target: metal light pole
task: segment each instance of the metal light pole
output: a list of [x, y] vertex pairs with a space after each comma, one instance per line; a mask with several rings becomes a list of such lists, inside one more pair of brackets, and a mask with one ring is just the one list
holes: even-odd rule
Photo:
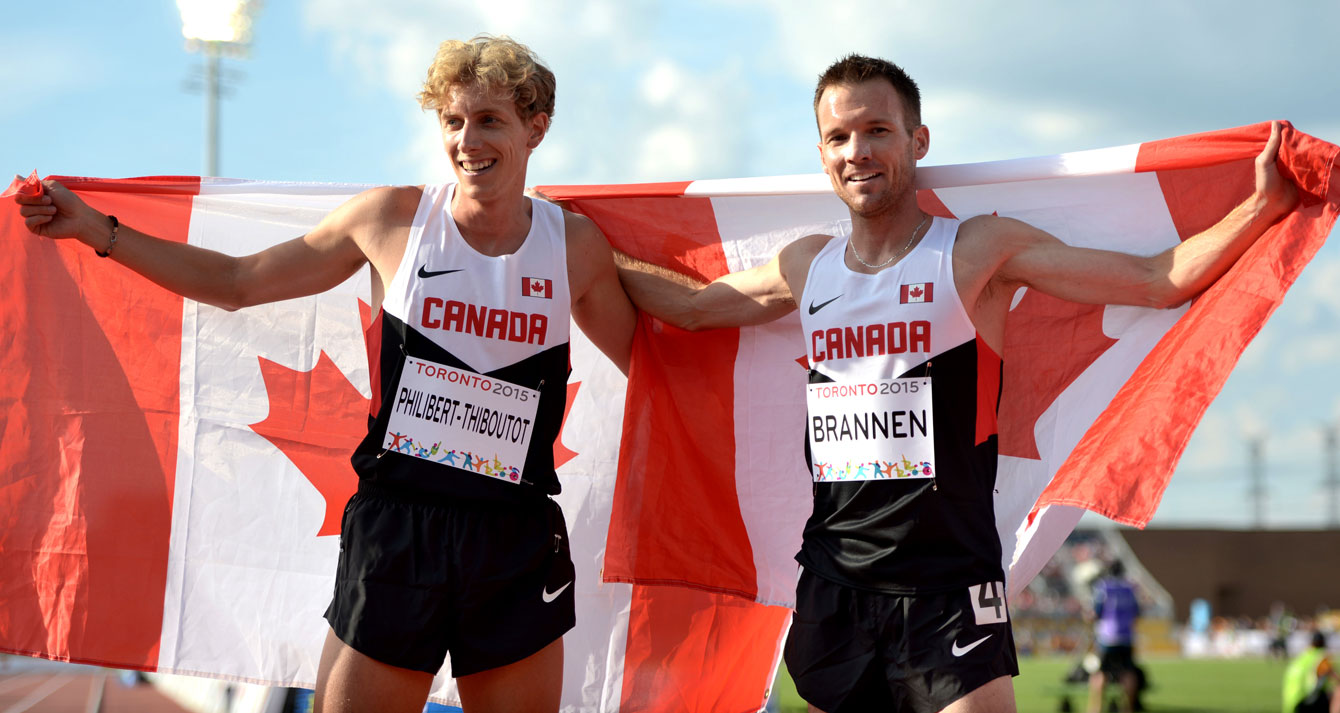
[[1337, 451], [1340, 446], [1340, 428], [1335, 424], [1329, 424], [1322, 427], [1324, 446], [1326, 453], [1326, 475], [1323, 484], [1327, 492], [1327, 509], [1326, 524], [1329, 529], [1340, 529], [1340, 471], [1337, 460]]
[[1249, 462], [1251, 485], [1249, 490], [1253, 505], [1253, 525], [1255, 529], [1260, 530], [1265, 528], [1266, 511], [1266, 495], [1264, 461], [1265, 436], [1261, 434], [1253, 434], [1248, 437]]
[[261, 0], [176, 0], [182, 20], [182, 32], [187, 41], [187, 50], [203, 52], [205, 59], [206, 108], [205, 127], [205, 176], [218, 175], [220, 64], [222, 55], [243, 56], [250, 41], [252, 16], [259, 8]]

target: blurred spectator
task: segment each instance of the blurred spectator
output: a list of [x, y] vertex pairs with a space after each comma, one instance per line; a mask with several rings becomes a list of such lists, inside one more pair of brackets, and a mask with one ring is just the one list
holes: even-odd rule
[[1119, 683], [1122, 691], [1122, 710], [1127, 713], [1137, 710], [1139, 679], [1133, 653], [1135, 624], [1140, 612], [1134, 585], [1125, 578], [1125, 569], [1119, 559], [1110, 564], [1107, 574], [1095, 584], [1093, 598], [1093, 616], [1095, 620], [1095, 638], [1100, 658], [1099, 670], [1090, 677], [1090, 713], [1101, 713], [1104, 689], [1108, 681], [1113, 680]]
[[1284, 661], [1288, 660], [1288, 640], [1290, 635], [1296, 627], [1297, 620], [1282, 602], [1275, 602], [1271, 608], [1267, 624], [1268, 629], [1272, 635], [1269, 647], [1269, 657]]
[[1326, 635], [1319, 630], [1312, 635], [1311, 645], [1288, 664], [1283, 680], [1282, 713], [1340, 713], [1340, 696], [1332, 697], [1336, 684], [1340, 679], [1326, 651]]

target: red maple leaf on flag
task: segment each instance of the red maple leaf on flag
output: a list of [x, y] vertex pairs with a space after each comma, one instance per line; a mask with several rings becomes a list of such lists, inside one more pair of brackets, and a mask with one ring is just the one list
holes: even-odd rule
[[[326, 500], [326, 513], [316, 536], [340, 535], [344, 506], [357, 488], [357, 476], [350, 463], [350, 455], [366, 433], [370, 401], [358, 391], [323, 350], [312, 371], [297, 371], [263, 358], [259, 361], [271, 408], [266, 419], [251, 426], [252, 430], [268, 440], [285, 455]], [[560, 435], [553, 445], [556, 469], [579, 455], [562, 444], [562, 434], [581, 382], [567, 384], [566, 403]], [[366, 333], [373, 321], [370, 306], [359, 299], [361, 322]]]
[[566, 403], [559, 436], [555, 441], [553, 446], [555, 470], [576, 457], [578, 453], [567, 448], [563, 443], [563, 434], [565, 433], [567, 421], [581, 384], [581, 381], [568, 384], [566, 390]]
[[367, 431], [368, 400], [354, 387], [323, 350], [315, 367], [310, 371], [297, 371], [263, 358], [258, 358], [270, 404], [270, 412], [264, 421], [251, 425], [252, 430], [268, 440], [288, 458], [322, 495], [326, 502], [326, 513], [316, 536], [339, 535], [344, 506], [357, 488], [357, 477], [350, 462], [350, 455]]
[[999, 413], [999, 454], [1037, 460], [1040, 456], [1034, 434], [1037, 420], [1064, 390], [1116, 341], [1102, 332], [1102, 323], [1105, 306], [1076, 304], [1029, 289], [1007, 318], [1002, 359], [1006, 367], [1002, 380]]
[[910, 289], [909, 292], [910, 296], [914, 298], [920, 298], [923, 293], [923, 288], [919, 285]]

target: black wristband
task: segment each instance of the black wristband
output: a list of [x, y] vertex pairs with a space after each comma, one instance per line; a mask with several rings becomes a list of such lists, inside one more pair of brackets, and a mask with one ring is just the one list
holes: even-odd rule
[[109, 243], [106, 251], [100, 251], [95, 249], [95, 253], [98, 257], [103, 258], [109, 257], [116, 244], [119, 222], [115, 215], [109, 214], [107, 217], [111, 220], [112, 224]]

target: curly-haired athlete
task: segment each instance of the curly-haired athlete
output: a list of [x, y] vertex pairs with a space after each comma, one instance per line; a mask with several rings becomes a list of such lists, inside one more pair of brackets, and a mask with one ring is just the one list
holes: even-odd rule
[[529, 155], [542, 142], [554, 112], [555, 77], [528, 48], [505, 37], [443, 42], [418, 99], [436, 113], [456, 181], [442, 185], [381, 187], [364, 192], [331, 213], [309, 233], [250, 256], [234, 257], [148, 236], [90, 208], [61, 184], [47, 180], [43, 195], [17, 199], [30, 230], [48, 238], [73, 238], [180, 295], [230, 310], [325, 291], [370, 264], [375, 320], [369, 347], [379, 360], [369, 432], [352, 456], [360, 487], [345, 509], [334, 597], [325, 615], [331, 626], [319, 664], [317, 711], [419, 711], [448, 652], [465, 711], [555, 711], [562, 681], [562, 635], [574, 625], [573, 569], [562, 512], [550, 497], [560, 491], [552, 456], [565, 405], [570, 317], [615, 364], [626, 371], [635, 315], [620, 285], [606, 240], [589, 220], [523, 194]]

